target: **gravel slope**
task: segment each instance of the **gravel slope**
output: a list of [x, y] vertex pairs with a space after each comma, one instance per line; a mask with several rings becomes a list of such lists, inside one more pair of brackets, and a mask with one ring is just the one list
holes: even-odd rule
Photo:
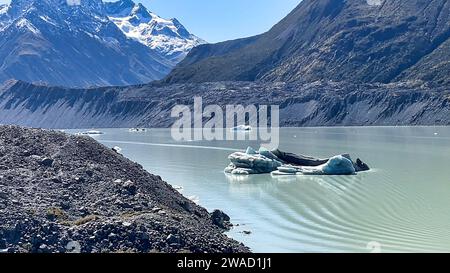
[[225, 236], [223, 232], [227, 225], [227, 216], [218, 212], [211, 214], [185, 198], [160, 178], [145, 171], [142, 167], [87, 137], [70, 136], [63, 133], [38, 129], [28, 129], [15, 126], [0, 126], [0, 252], [181, 252], [249, 252], [248, 248]]

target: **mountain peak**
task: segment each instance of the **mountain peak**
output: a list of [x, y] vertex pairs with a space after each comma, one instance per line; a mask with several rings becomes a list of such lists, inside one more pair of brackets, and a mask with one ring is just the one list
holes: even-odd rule
[[100, 0], [13, 0], [9, 6], [7, 14], [0, 15], [0, 40], [5, 42], [0, 44], [0, 57], [3, 61], [0, 71], [0, 82], [10, 78], [14, 78], [30, 82], [45, 82], [49, 84], [76, 87], [137, 84], [159, 79], [168, 73], [173, 66], [172, 62], [151, 48], [128, 37], [107, 16], [104, 3]]
[[450, 63], [450, 1], [439, 0], [303, 0], [292, 12], [266, 33], [252, 37], [194, 48], [185, 59], [171, 73], [165, 80], [170, 83], [223, 81], [251, 81], [258, 80], [271, 82], [280, 81], [285, 82], [327, 80], [337, 81], [389, 83], [410, 80], [417, 80], [426, 82], [449, 83]]
[[126, 16], [130, 15], [132, 11], [135, 6], [136, 5], [134, 1], [130, 0], [118, 0], [120, 1], [112, 2], [108, 2], [104, 3], [107, 13], [112, 16]]
[[143, 5], [130, 0], [121, 0], [112, 3], [99, 0], [13, 0], [9, 5], [0, 5], [0, 42], [0, 58], [3, 62], [0, 68], [0, 82], [10, 78], [14, 78], [30, 82], [45, 82], [49, 84], [75, 87], [114, 85], [123, 85], [143, 83], [162, 78], [195, 46], [203, 41], [192, 35], [177, 21], [166, 20], [152, 13]]
[[176, 19], [165, 19], [151, 12], [141, 3], [137, 4], [130, 0], [121, 0], [116, 2], [109, 2], [105, 3], [107, 13], [110, 18], [128, 37], [138, 41], [147, 46], [154, 49], [174, 62], [177, 63], [183, 59], [192, 48], [205, 42], [192, 34]]

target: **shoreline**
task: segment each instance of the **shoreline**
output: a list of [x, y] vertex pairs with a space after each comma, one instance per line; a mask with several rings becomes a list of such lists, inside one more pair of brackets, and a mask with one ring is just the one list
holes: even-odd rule
[[[329, 129], [340, 128], [344, 129], [361, 128], [406, 128], [410, 127], [417, 128], [445, 128], [450, 127], [450, 125], [384, 125], [386, 126], [380, 125], [372, 125], [374, 126], [366, 125], [367, 126], [362, 125], [363, 126], [312, 126], [298, 127], [292, 126], [276, 127], [276, 129]], [[131, 129], [126, 127], [93, 127], [89, 128], [42, 128], [40, 129], [47, 130], [61, 131], [68, 130], [80, 130], [101, 129], [113, 129], [126, 130]], [[164, 130], [171, 129], [170, 127], [141, 127], [148, 130]], [[13, 124], [9, 125], [10, 124], [0, 124], [0, 126], [18, 126]], [[221, 128], [219, 129], [228, 130], [232, 128]], [[20, 126], [26, 128], [26, 126]], [[196, 130], [201, 130], [199, 129], [193, 129]]]

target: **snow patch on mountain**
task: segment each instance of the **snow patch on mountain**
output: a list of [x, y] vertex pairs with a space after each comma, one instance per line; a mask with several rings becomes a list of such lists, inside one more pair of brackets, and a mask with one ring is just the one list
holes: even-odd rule
[[10, 5], [2, 4], [4, 5], [0, 5], [0, 31], [2, 31], [5, 27], [7, 24], [6, 20], [8, 15], [7, 14], [9, 6]]
[[2, 5], [0, 5], [0, 15], [6, 14], [6, 13], [8, 9], [8, 5], [4, 4]]
[[205, 41], [190, 33], [186, 29], [177, 19], [165, 19], [148, 10], [143, 4], [137, 4], [130, 0], [120, 0], [120, 1], [109, 3], [105, 3], [107, 12], [109, 17], [123, 32], [126, 36], [135, 40], [153, 49], [173, 62], [178, 63], [186, 56], [193, 47], [206, 43]]
[[30, 31], [34, 34], [37, 35], [41, 34], [40, 30], [35, 27], [31, 22], [24, 18], [22, 18], [18, 20], [15, 25], [16, 25], [17, 28], [22, 29], [26, 29]]

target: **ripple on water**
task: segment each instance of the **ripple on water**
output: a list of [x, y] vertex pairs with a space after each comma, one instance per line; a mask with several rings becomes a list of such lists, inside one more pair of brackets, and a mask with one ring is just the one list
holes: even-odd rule
[[[227, 154], [255, 143], [202, 143], [188, 144], [166, 143], [170, 137], [170, 130], [153, 132], [137, 136], [112, 130], [98, 139], [107, 144], [120, 145], [130, 157], [169, 181], [183, 186], [186, 194], [197, 196], [208, 209], [222, 208], [228, 212], [235, 222], [246, 224], [243, 228], [251, 230], [253, 235], [243, 237], [235, 232], [230, 233], [250, 246], [257, 252], [279, 251], [284, 252], [369, 252], [370, 242], [379, 242], [383, 252], [450, 252], [450, 215], [447, 210], [450, 205], [450, 174], [447, 165], [450, 160], [448, 140], [450, 135], [450, 128], [392, 128], [384, 127], [379, 128], [290, 128], [281, 130], [281, 141], [283, 149], [325, 156], [345, 151], [359, 156], [376, 168], [369, 172], [351, 176], [335, 176], [323, 177], [301, 176], [273, 177], [266, 175], [243, 177], [226, 176], [221, 172], [227, 163]], [[158, 159], [148, 157], [149, 152]]]

